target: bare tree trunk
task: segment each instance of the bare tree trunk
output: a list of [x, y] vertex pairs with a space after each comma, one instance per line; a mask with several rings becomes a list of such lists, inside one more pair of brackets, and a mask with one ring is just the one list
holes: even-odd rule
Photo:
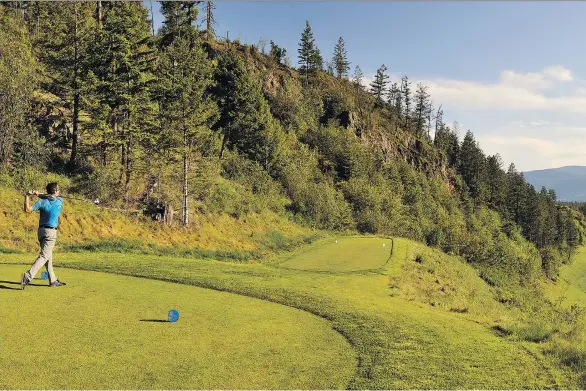
[[125, 210], [128, 206], [128, 197], [132, 171], [131, 166], [132, 168], [131, 149], [131, 140], [128, 140], [126, 147], [125, 162], [125, 167], [124, 165], [125, 172], [124, 195], [124, 200]]
[[161, 165], [159, 162], [159, 165], [157, 177], [157, 206], [160, 202], [161, 198]]
[[219, 158], [222, 159], [223, 157], [223, 155], [226, 143], [227, 136], [228, 135], [224, 134], [222, 139], [222, 143]]
[[151, 20], [151, 29], [153, 37], [155, 35], [154, 26], [154, 17], [152, 4], [152, 0], [150, 2]]
[[78, 16], [77, 1], [75, 7], [75, 15], [74, 38], [74, 85], [73, 108], [73, 124], [72, 147], [69, 164], [70, 171], [74, 169], [77, 155], [78, 145], [79, 104], [80, 98], [79, 94], [78, 75], [79, 70], [78, 45]]
[[102, 1], [100, 0], [97, 1], [98, 15], [98, 24], [99, 28], [102, 28], [103, 10], [102, 5]]
[[184, 151], [183, 156], [183, 191], [182, 220], [183, 226], [187, 226], [189, 224], [188, 203], [188, 190], [187, 167], [187, 153], [188, 152]]
[[[121, 159], [120, 164], [121, 164], [120, 168], [119, 181], [120, 186], [123, 182], [124, 174], [125, 173], [126, 157], [126, 145], [123, 140], [121, 147]], [[124, 130], [122, 130], [121, 133], [121, 139], [124, 140]]]
[[214, 37], [215, 33], [213, 29], [214, 20], [213, 16], [213, 12], [212, 12], [215, 7], [214, 8], [213, 2], [209, 1], [207, 1], [207, 5], [206, 9], [207, 13], [206, 22], [207, 22], [206, 29], [206, 38], [208, 42]]
[[187, 177], [188, 165], [188, 155], [187, 150], [188, 146], [187, 133], [187, 128], [185, 124], [183, 126], [183, 148], [184, 146], [183, 155], [183, 189], [182, 222], [183, 226], [187, 226], [189, 224], [188, 197], [188, 181]]

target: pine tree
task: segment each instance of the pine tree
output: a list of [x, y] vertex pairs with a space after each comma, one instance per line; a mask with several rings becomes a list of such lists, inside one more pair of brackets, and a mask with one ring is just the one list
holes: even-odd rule
[[215, 38], [215, 31], [213, 27], [216, 22], [213, 15], [213, 12], [216, 8], [213, 1], [205, 1], [205, 12], [204, 21], [206, 24], [206, 40], [209, 42]]
[[300, 64], [299, 71], [305, 75], [304, 84], [307, 85], [308, 77], [310, 73], [320, 70], [323, 70], [323, 58], [315, 43], [315, 39], [310, 26], [309, 21], [306, 21], [306, 27], [302, 34], [300, 43], [299, 44], [298, 52], [299, 64]]
[[312, 60], [315, 55], [316, 48], [315, 41], [309, 22], [310, 21], [306, 21], [306, 27], [302, 34], [300, 43], [299, 44], [298, 54], [300, 67], [298, 68], [302, 72], [308, 72], [311, 68]]
[[49, 74], [44, 88], [60, 99], [59, 105], [67, 109], [71, 116], [64, 121], [72, 124], [71, 137], [71, 151], [69, 161], [69, 167], [72, 171], [76, 165], [80, 132], [80, 113], [84, 99], [84, 91], [87, 91], [84, 75], [86, 68], [87, 51], [97, 24], [94, 18], [95, 6], [88, 2], [52, 3], [48, 2], [39, 4], [34, 8], [40, 12], [37, 16], [38, 24], [36, 38], [36, 46], [39, 58], [46, 67]]
[[325, 64], [326, 70], [327, 73], [332, 76], [336, 76], [335, 75], [334, 65], [332, 61], [326, 60]]
[[521, 225], [523, 216], [523, 212], [526, 206], [526, 190], [525, 181], [522, 173], [519, 173], [516, 169], [514, 163], [511, 163], [506, 174], [507, 180], [507, 206], [510, 218], [517, 224]]
[[334, 48], [333, 61], [336, 74], [336, 77], [341, 78], [347, 78], [350, 67], [350, 63], [347, 58], [347, 53], [345, 47], [344, 40], [340, 36], [338, 41]]
[[182, 178], [183, 195], [182, 204], [182, 225], [189, 225], [188, 191], [189, 187], [188, 179], [189, 165], [190, 158], [194, 152], [205, 153], [213, 138], [211, 127], [216, 117], [217, 106], [207, 92], [213, 81], [213, 71], [212, 64], [200, 44], [188, 36], [175, 39], [161, 54], [159, 70], [160, 79], [164, 84], [160, 98], [163, 118], [165, 122], [165, 135], [168, 145], [181, 156], [183, 165]]
[[506, 175], [503, 169], [503, 163], [499, 154], [487, 157], [487, 174], [488, 186], [487, 203], [490, 208], [498, 212], [501, 216], [506, 217], [507, 213], [506, 203], [507, 199], [507, 182]]
[[385, 74], [387, 67], [383, 64], [377, 71], [375, 78], [370, 85], [371, 89], [371, 93], [375, 96], [375, 103], [377, 107], [382, 107], [384, 102], [384, 97], [386, 92], [386, 88], [388, 81], [389, 76]]
[[445, 125], [443, 121], [443, 114], [442, 105], [440, 105], [435, 116], [435, 125], [434, 140], [434, 144], [437, 148], [438, 144], [439, 143], [436, 143], [438, 132], [445, 127]]
[[415, 102], [416, 104], [414, 113], [415, 123], [415, 134], [419, 137], [423, 136], [424, 132], [424, 128], [430, 112], [430, 97], [427, 91], [427, 87], [420, 83], [419, 82], [415, 97]]
[[278, 124], [271, 115], [269, 106], [262, 93], [261, 85], [246, 67], [244, 60], [233, 50], [229, 50], [218, 56], [218, 67], [215, 76], [216, 83], [212, 92], [218, 103], [220, 115], [213, 129], [222, 134], [221, 157], [226, 148], [234, 149], [260, 164], [268, 171], [272, 170], [273, 160], [276, 155], [282, 132]]
[[399, 127], [402, 125], [404, 120], [403, 115], [403, 97], [400, 89], [397, 84], [398, 83], [393, 83], [391, 89], [394, 96], [393, 109], [395, 116], [395, 131], [398, 131]]
[[323, 70], [324, 66], [324, 61], [322, 56], [321, 55], [319, 48], [316, 47], [315, 51], [311, 57], [310, 64], [310, 71], [314, 71]]
[[478, 146], [471, 131], [468, 130], [461, 145], [460, 151], [458, 171], [468, 186], [470, 196], [474, 198], [477, 205], [483, 201], [486, 194], [486, 166], [485, 157], [482, 151]]
[[282, 65], [286, 55], [286, 49], [280, 47], [271, 40], [270, 43], [270, 50], [269, 54], [277, 63]]
[[24, 168], [30, 163], [29, 159], [18, 159], [19, 149], [21, 157], [25, 153], [33, 154], [35, 160], [39, 161], [41, 156], [35, 155], [35, 151], [27, 147], [33, 138], [26, 120], [31, 117], [31, 99], [34, 90], [38, 88], [38, 76], [39, 66], [32, 52], [28, 36], [22, 25], [22, 15], [19, 9], [4, 9], [4, 5], [0, 5], [0, 168], [13, 168], [24, 164]]
[[353, 76], [353, 80], [352, 81], [358, 91], [360, 88], [364, 88], [363, 83], [362, 85], [364, 75], [361, 69], [358, 65], [356, 65]]
[[177, 38], [185, 35], [186, 34], [194, 35], [196, 33], [193, 28], [199, 12], [197, 5], [202, 1], [160, 1], [161, 6], [160, 11], [163, 17], [163, 24], [159, 31], [162, 46], [168, 46]]
[[406, 75], [401, 78], [401, 91], [403, 106], [403, 115], [402, 113], [403, 121], [403, 129], [408, 132], [411, 125], [411, 94], [410, 83]]
[[124, 204], [128, 204], [129, 185], [132, 179], [135, 156], [139, 151], [134, 148], [139, 145], [154, 116], [154, 105], [150, 98], [149, 85], [155, 81], [155, 63], [156, 57], [149, 26], [147, 10], [140, 3], [110, 2], [104, 8], [103, 28], [97, 32], [94, 42], [88, 51], [88, 79], [92, 84], [95, 100], [99, 102], [92, 110], [96, 119], [101, 118], [102, 123], [106, 122], [111, 125], [108, 131], [102, 126], [102, 140], [100, 144], [104, 164], [108, 161], [107, 157], [108, 151], [120, 149], [120, 172], [119, 181], [123, 188]]

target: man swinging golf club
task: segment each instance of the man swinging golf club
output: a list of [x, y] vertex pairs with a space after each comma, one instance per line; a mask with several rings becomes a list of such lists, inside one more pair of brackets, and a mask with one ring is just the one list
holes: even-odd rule
[[[62, 209], [63, 204], [63, 200], [59, 195], [59, 188], [57, 182], [53, 182], [46, 185], [47, 196], [42, 196], [36, 191], [28, 191], [25, 196], [24, 203], [24, 212], [29, 213], [36, 211], [40, 211], [39, 225], [38, 230], [38, 238], [41, 248], [40, 252], [38, 257], [29, 270], [22, 274], [21, 289], [24, 289], [33, 279], [44, 264], [49, 274], [49, 283], [51, 287], [56, 287], [66, 285], [57, 279], [53, 269], [52, 258], [52, 254], [57, 238], [58, 219]], [[32, 194], [41, 198], [31, 207], [29, 198]]]

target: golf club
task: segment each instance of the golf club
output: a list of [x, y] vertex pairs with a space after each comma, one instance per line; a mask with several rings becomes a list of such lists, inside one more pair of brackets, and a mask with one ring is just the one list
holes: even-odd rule
[[[91, 202], [91, 201], [86, 199], [70, 196], [65, 196], [61, 195], [59, 196], [66, 199], [70, 199], [87, 202]], [[36, 196], [41, 199], [47, 199], [51, 197], [53, 195], [48, 194], [44, 194], [38, 193]], [[96, 205], [100, 205], [100, 200], [97, 198], [92, 202]], [[35, 195], [29, 191], [29, 192], [26, 193], [29, 195]]]

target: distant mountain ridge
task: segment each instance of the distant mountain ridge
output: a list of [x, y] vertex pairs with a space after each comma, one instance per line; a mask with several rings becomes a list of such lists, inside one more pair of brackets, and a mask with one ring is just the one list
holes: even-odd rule
[[558, 168], [529, 171], [523, 173], [527, 182], [533, 185], [537, 191], [543, 186], [549, 189], [555, 189], [559, 201], [577, 201], [586, 202], [586, 166], [566, 166]]

